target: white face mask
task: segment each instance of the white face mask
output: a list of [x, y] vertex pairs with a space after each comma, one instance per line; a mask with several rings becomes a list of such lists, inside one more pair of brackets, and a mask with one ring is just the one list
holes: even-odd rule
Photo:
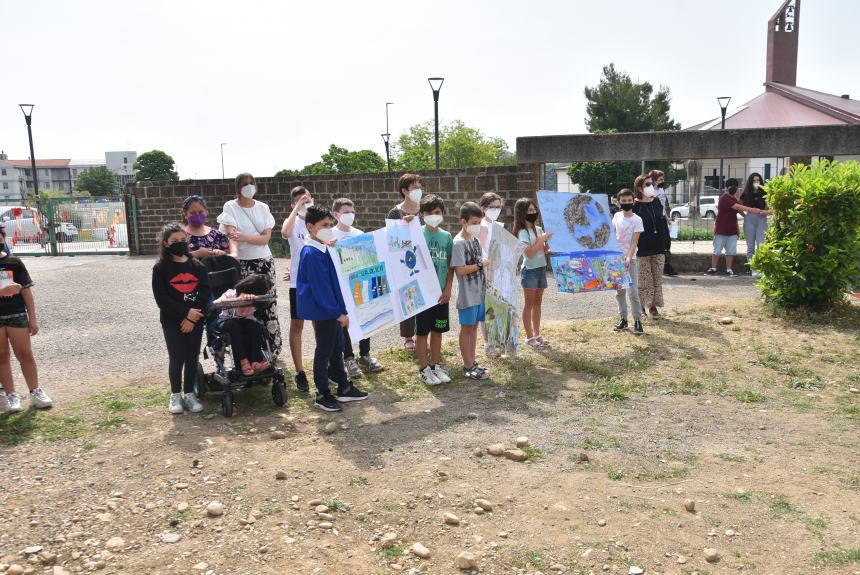
[[317, 239], [323, 243], [327, 243], [331, 242], [334, 238], [334, 231], [330, 228], [322, 228], [317, 231]]
[[653, 197], [656, 195], [653, 186], [649, 186], [644, 188], [643, 193], [644, 195], [649, 197]]
[[307, 208], [314, 205], [312, 200], [311, 202], [307, 203], [301, 205], [298, 211], [298, 215], [302, 216], [303, 217], [305, 216], [307, 212]]
[[756, 191], [759, 187], [761, 185], [757, 182], [753, 182], [752, 186]]
[[440, 215], [428, 215], [424, 216], [424, 220], [427, 225], [428, 226], [435, 229], [439, 227], [443, 220], [444, 216]]
[[423, 191], [420, 187], [409, 191], [409, 199], [414, 203], [419, 203], [422, 197]]
[[494, 222], [498, 219], [501, 213], [501, 208], [489, 208], [485, 211], [485, 215], [488, 220]]
[[344, 213], [339, 216], [340, 223], [348, 227], [351, 227], [355, 219], [355, 213]]
[[473, 225], [467, 225], [466, 228], [466, 233], [473, 237], [476, 237], [480, 234], [481, 228], [480, 224], [475, 224]]
[[256, 187], [252, 184], [247, 184], [241, 188], [240, 192], [242, 196], [248, 199], [253, 198], [256, 192]]

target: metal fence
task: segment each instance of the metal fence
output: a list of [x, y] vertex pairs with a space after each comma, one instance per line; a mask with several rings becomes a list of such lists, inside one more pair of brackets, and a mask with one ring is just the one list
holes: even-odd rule
[[0, 200], [0, 222], [6, 231], [6, 243], [16, 255], [128, 254], [129, 250], [129, 225], [126, 219], [126, 208], [123, 197], [91, 199], [56, 198], [39, 201], [30, 198], [25, 202], [10, 200]]

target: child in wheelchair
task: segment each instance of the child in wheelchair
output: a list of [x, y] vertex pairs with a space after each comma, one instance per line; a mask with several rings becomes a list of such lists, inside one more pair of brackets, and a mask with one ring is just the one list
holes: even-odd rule
[[263, 327], [254, 315], [255, 309], [253, 302], [257, 297], [267, 294], [271, 287], [269, 277], [259, 274], [251, 274], [237, 283], [233, 289], [226, 290], [214, 303], [246, 301], [249, 305], [222, 308], [219, 315], [219, 332], [229, 337], [229, 344], [232, 348], [234, 360], [244, 376], [250, 376], [264, 372], [270, 368], [270, 363], [263, 354]]

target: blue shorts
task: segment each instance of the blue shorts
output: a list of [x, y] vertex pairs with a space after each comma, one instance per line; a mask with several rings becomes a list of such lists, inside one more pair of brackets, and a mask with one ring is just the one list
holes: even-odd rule
[[713, 241], [713, 255], [720, 256], [724, 248], [726, 256], [734, 256], [737, 252], [737, 245], [738, 235], [715, 235]]
[[459, 324], [466, 326], [476, 325], [479, 322], [483, 322], [485, 318], [485, 304], [482, 302], [481, 304], [458, 310]]
[[521, 270], [521, 286], [525, 289], [530, 289], [547, 288], [546, 266], [541, 266], [541, 267], [530, 269], [525, 268]]

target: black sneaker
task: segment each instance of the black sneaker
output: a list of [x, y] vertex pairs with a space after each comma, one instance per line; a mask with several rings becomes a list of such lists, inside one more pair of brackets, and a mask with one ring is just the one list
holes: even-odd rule
[[640, 335], [644, 334], [644, 332], [642, 324], [640, 320], [635, 320], [634, 323], [634, 328], [633, 333], [636, 335]]
[[300, 371], [295, 376], [295, 382], [297, 390], [302, 393], [309, 393], [309, 383], [306, 375], [304, 371]]
[[361, 390], [353, 385], [352, 385], [346, 390], [337, 392], [336, 400], [340, 402], [344, 402], [361, 401], [367, 399], [369, 395], [367, 392]]
[[719, 271], [715, 268], [711, 267], [705, 272], [705, 275], [716, 275], [718, 272]]
[[625, 330], [629, 328], [628, 322], [625, 318], [621, 318], [618, 323], [613, 327], [614, 331], [619, 332]]
[[337, 412], [342, 411], [343, 408], [340, 402], [333, 396], [329, 394], [324, 395], [317, 395], [314, 403], [314, 407], [327, 412]]

